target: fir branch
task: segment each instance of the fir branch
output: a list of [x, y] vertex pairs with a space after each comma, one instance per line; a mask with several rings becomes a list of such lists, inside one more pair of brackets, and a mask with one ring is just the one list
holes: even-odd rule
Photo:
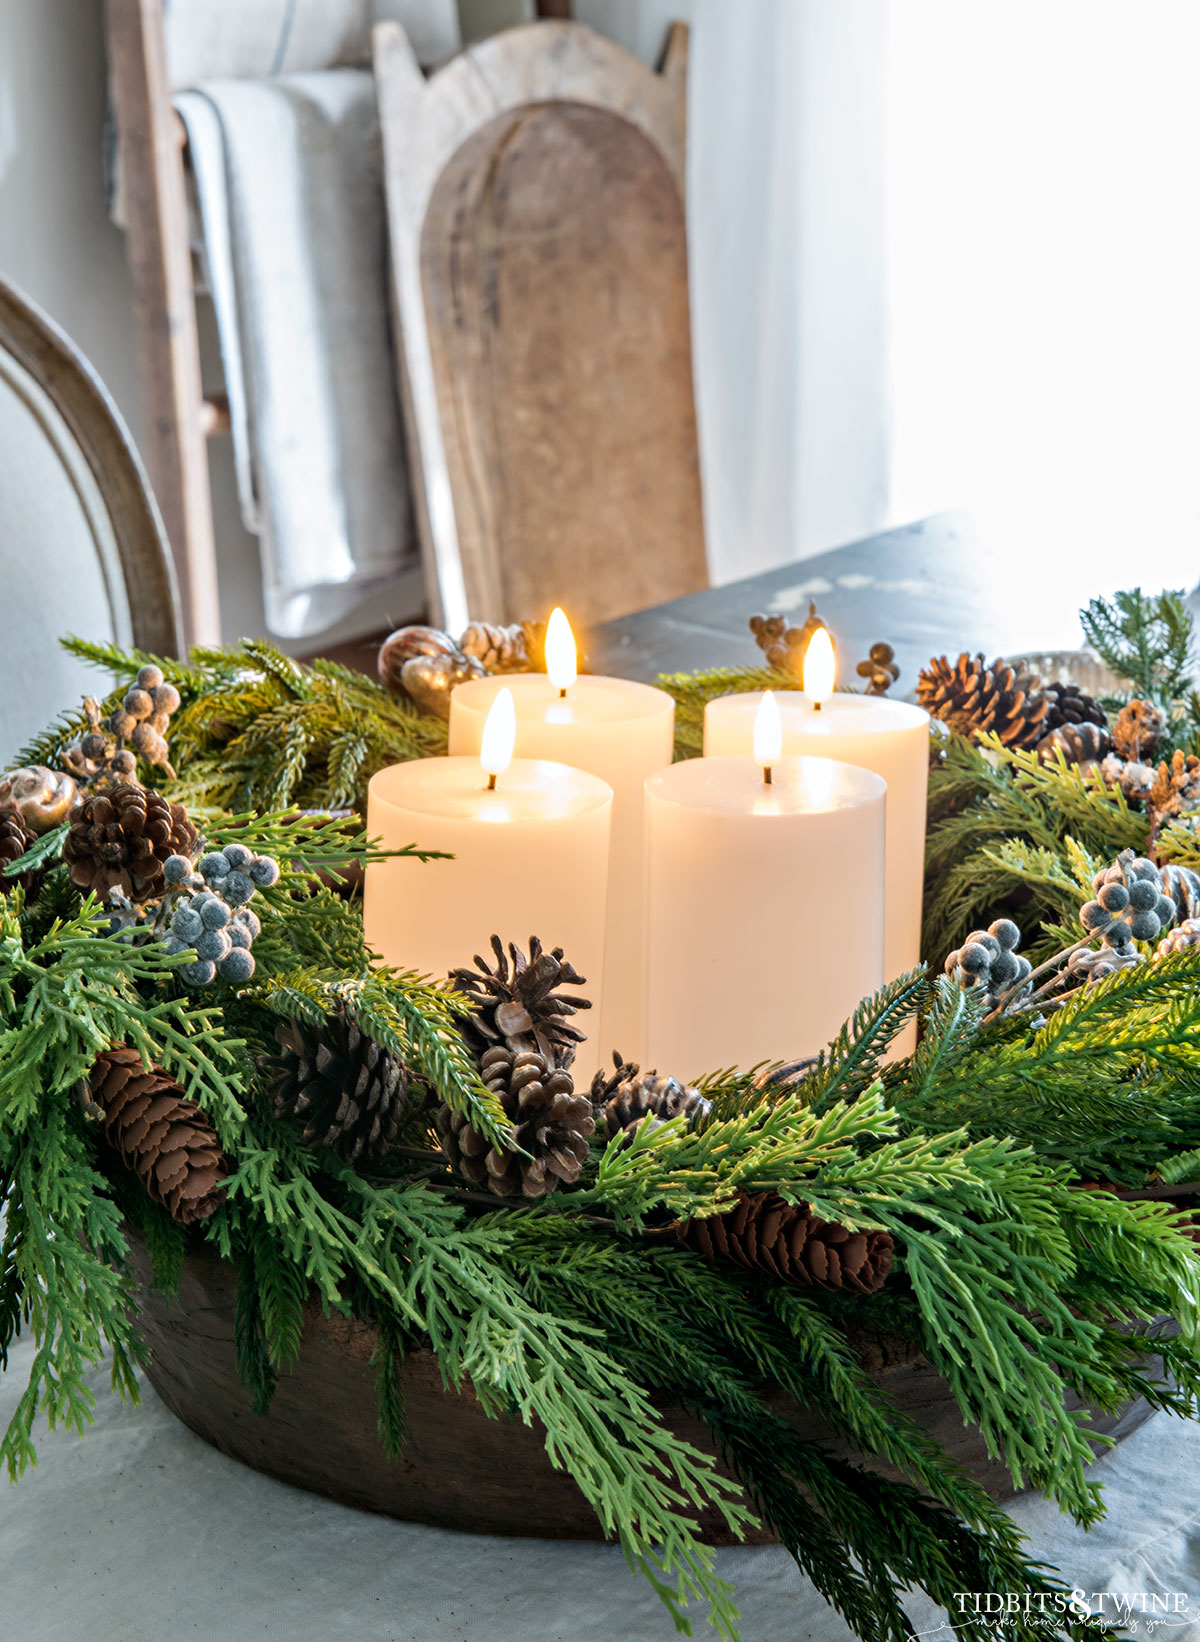
[[1181, 591], [1165, 590], [1156, 595], [1146, 595], [1139, 587], [1117, 593], [1112, 600], [1094, 599], [1079, 614], [1086, 641], [1118, 677], [1129, 680], [1134, 693], [1165, 703], [1184, 693], [1192, 684], [1193, 646], [1193, 622]]
[[672, 695], [676, 703], [674, 756], [677, 760], [698, 757], [702, 754], [704, 709], [708, 701], [728, 695], [769, 689], [792, 690], [796, 688], [795, 678], [769, 666], [747, 666], [738, 668], [720, 668], [694, 673], [662, 674], [655, 680], [657, 687]]

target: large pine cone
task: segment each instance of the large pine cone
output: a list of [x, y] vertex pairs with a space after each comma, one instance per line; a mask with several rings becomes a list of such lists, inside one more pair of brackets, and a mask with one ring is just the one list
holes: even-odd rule
[[148, 901], [163, 888], [163, 864], [171, 854], [193, 855], [199, 837], [182, 806], [173, 804], [152, 789], [122, 784], [102, 792], [83, 792], [73, 807], [63, 851], [72, 881], [84, 892], [93, 891], [103, 903], [115, 888], [136, 903]]
[[619, 1055], [614, 1055], [615, 1075], [596, 1072], [591, 1087], [591, 1098], [597, 1121], [603, 1120], [606, 1138], [610, 1140], [648, 1117], [663, 1123], [686, 1113], [690, 1121], [705, 1116], [711, 1108], [711, 1102], [697, 1090], [670, 1076], [660, 1076], [653, 1070], [643, 1075], [637, 1065], [623, 1062]]
[[205, 1113], [161, 1067], [145, 1067], [136, 1049], [117, 1044], [96, 1060], [89, 1078], [91, 1098], [102, 1109], [105, 1136], [149, 1192], [178, 1221], [189, 1223], [210, 1217], [220, 1204], [227, 1167], [217, 1135]]
[[953, 665], [945, 656], [934, 658], [918, 677], [917, 696], [920, 705], [959, 734], [972, 739], [990, 731], [1007, 746], [1016, 749], [1032, 746], [1045, 734], [1050, 702], [1036, 676], [1019, 672], [999, 658], [988, 664], [982, 652], [973, 656], [964, 652]]
[[528, 958], [515, 944], [509, 943], [507, 957], [500, 937], [493, 935], [490, 942], [496, 961], [494, 968], [478, 955], [474, 959], [477, 970], [462, 968], [451, 971], [450, 979], [455, 989], [472, 1000], [473, 1014], [462, 1022], [463, 1034], [478, 1056], [493, 1045], [502, 1043], [513, 1051], [534, 1050], [555, 1066], [569, 1065], [577, 1046], [587, 1035], [569, 1022], [569, 1016], [592, 1005], [585, 997], [561, 995], [559, 987], [587, 984], [564, 957], [562, 947], [546, 951], [537, 937], [531, 937]]
[[527, 621], [504, 625], [476, 621], [469, 624], [459, 638], [459, 648], [466, 655], [477, 659], [488, 674], [538, 671], [544, 669], [545, 622]]
[[575, 1092], [570, 1072], [536, 1052], [493, 1046], [481, 1057], [480, 1072], [489, 1089], [497, 1095], [512, 1127], [512, 1146], [496, 1150], [463, 1117], [444, 1104], [437, 1113], [436, 1123], [444, 1150], [454, 1171], [473, 1184], [484, 1185], [497, 1196], [538, 1198], [555, 1192], [560, 1184], [577, 1180], [588, 1155], [588, 1143], [596, 1127], [590, 1099]]
[[277, 1116], [298, 1119], [304, 1124], [301, 1138], [306, 1145], [328, 1146], [351, 1162], [385, 1153], [396, 1139], [407, 1109], [408, 1077], [405, 1066], [363, 1033], [343, 1006], [319, 1027], [296, 1020], [285, 1020], [275, 1030], [281, 1053], [260, 1058], [259, 1067], [268, 1075], [267, 1096]]
[[1076, 725], [1089, 724], [1107, 728], [1107, 719], [1103, 709], [1094, 697], [1085, 692], [1077, 684], [1058, 681], [1053, 681], [1043, 687], [1049, 704], [1044, 726], [1045, 731], [1049, 731], [1064, 725]]
[[1038, 741], [1036, 751], [1043, 762], [1052, 762], [1057, 752], [1061, 752], [1067, 763], [1082, 766], [1097, 764], [1109, 754], [1112, 744], [1107, 728], [1090, 721], [1083, 721], [1078, 723], [1066, 722], [1055, 727]]
[[21, 873], [14, 879], [8, 875], [8, 867], [36, 843], [36, 836], [19, 811], [14, 808], [0, 809], [0, 894], [18, 884], [27, 890], [33, 888], [42, 874], [37, 869]]
[[811, 1215], [806, 1205], [791, 1206], [772, 1193], [743, 1194], [736, 1208], [723, 1215], [689, 1220], [678, 1229], [681, 1241], [710, 1260], [725, 1259], [765, 1272], [782, 1281], [803, 1286], [871, 1293], [882, 1287], [893, 1264], [894, 1243], [887, 1231], [851, 1232], [846, 1226]]

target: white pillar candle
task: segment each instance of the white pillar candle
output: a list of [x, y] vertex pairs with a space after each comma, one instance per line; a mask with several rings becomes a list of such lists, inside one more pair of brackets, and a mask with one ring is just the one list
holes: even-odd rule
[[[816, 711], [812, 695], [796, 691], [775, 693], [782, 725], [782, 748], [784, 756], [820, 756], [874, 772], [887, 782], [886, 858], [885, 979], [893, 979], [919, 963], [929, 751], [929, 716], [917, 706], [876, 697], [829, 693]], [[759, 691], [719, 698], [706, 704], [704, 726], [704, 755], [722, 756], [751, 753], [754, 721], [763, 697]]]
[[647, 780], [647, 1060], [661, 1072], [689, 1078], [724, 1067], [813, 1055], [828, 1043], [860, 1001], [883, 982], [885, 782], [870, 772], [826, 759], [784, 758], [774, 765], [770, 785], [751, 756], [727, 756], [685, 761], [659, 771]]
[[[455, 967], [470, 967], [474, 954], [488, 956], [492, 933], [527, 950], [529, 935], [537, 935], [549, 949], [560, 945], [579, 973], [586, 975], [593, 1010], [578, 1023], [590, 1036], [576, 1059], [576, 1079], [586, 1081], [602, 1060], [591, 1030], [603, 1002], [602, 981], [612, 801], [612, 788], [594, 775], [555, 762], [475, 756], [410, 761], [382, 770], [372, 777], [368, 788], [367, 832], [388, 847], [415, 846], [452, 853], [454, 860], [421, 863], [399, 858], [367, 867], [364, 894], [364, 925], [367, 942], [388, 964], [443, 978]], [[488, 775], [499, 764], [493, 789]]]
[[[451, 699], [449, 750], [452, 755], [478, 752], [485, 717], [500, 688], [512, 690], [516, 715], [516, 752], [519, 757], [557, 760], [604, 779], [614, 790], [603, 1013], [588, 1029], [596, 1034], [602, 1060], [614, 1050], [635, 1061], [643, 1055], [644, 971], [644, 782], [647, 775], [672, 761], [675, 702], [665, 692], [638, 682], [601, 676], [575, 676], [573, 641], [566, 627], [567, 656], [554, 656], [548, 631], [547, 660], [554, 663], [552, 674], [521, 674], [471, 681], [456, 687]], [[568, 950], [580, 973], [588, 973]]]

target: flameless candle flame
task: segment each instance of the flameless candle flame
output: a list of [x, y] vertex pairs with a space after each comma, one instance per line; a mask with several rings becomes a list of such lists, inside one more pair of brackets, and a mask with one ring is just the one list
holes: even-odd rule
[[553, 684], [557, 687], [561, 696], [565, 696], [567, 691], [577, 680], [577, 654], [576, 643], [568, 620], [561, 608], [556, 606], [548, 620], [545, 643], [545, 651], [547, 671]]
[[507, 686], [498, 692], [485, 720], [482, 732], [480, 758], [481, 767], [488, 776], [487, 788], [495, 789], [497, 776], [508, 769], [512, 761], [516, 731], [516, 718], [513, 694]]
[[824, 700], [833, 693], [835, 661], [832, 641], [827, 629], [819, 626], [813, 633], [805, 654], [803, 674], [804, 691], [812, 701], [815, 710], [819, 711]]
[[772, 783], [772, 766], [781, 758], [783, 735], [782, 722], [778, 704], [773, 692], [768, 690], [764, 694], [755, 718], [753, 737], [754, 760], [763, 768], [764, 783]]

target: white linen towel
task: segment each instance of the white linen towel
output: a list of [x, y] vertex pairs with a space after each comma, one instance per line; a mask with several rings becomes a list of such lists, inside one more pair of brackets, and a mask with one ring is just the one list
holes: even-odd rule
[[266, 620], [273, 633], [292, 640], [319, 633], [362, 604], [372, 587], [417, 562], [388, 315], [386, 233], [378, 123], [371, 73], [340, 69], [256, 80], [212, 80], [175, 98], [187, 129], [208, 280], [214, 304], [230, 410], [241, 506], [247, 528], [260, 537]]

